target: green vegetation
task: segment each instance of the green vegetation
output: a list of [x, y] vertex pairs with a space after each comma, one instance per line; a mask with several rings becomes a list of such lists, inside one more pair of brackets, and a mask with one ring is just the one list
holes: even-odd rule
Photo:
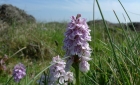
[[[104, 23], [99, 23], [93, 24], [94, 22], [91, 24], [89, 26], [91, 30], [92, 41], [90, 42], [90, 46], [92, 49], [92, 59], [90, 62], [90, 71], [87, 73], [81, 73], [80, 77], [81, 85], [139, 85], [140, 83], [140, 49], [140, 43], [139, 38], [140, 34], [138, 32], [129, 30], [129, 27], [127, 31], [126, 29], [125, 31], [124, 26], [121, 26], [121, 22], [119, 28], [118, 26], [108, 25], [104, 20]], [[14, 24], [13, 22], [12, 26], [11, 26], [0, 31], [0, 58], [1, 58], [6, 54], [9, 58], [6, 62], [7, 70], [5, 71], [0, 69], [0, 84], [4, 84], [11, 78], [12, 74], [12, 70], [15, 64], [21, 62], [26, 66], [27, 70], [27, 74], [24, 78], [19, 84], [14, 82], [13, 79], [9, 82], [9, 85], [27, 85], [34, 78], [36, 78], [31, 85], [37, 85], [36, 80], [38, 80], [41, 75], [37, 76], [36, 75], [44, 69], [48, 67], [50, 62], [51, 58], [59, 54], [62, 58], [65, 54], [65, 53], [62, 48], [63, 44], [64, 34], [67, 24], [67, 22], [60, 23], [56, 22], [52, 22], [50, 23], [30, 23], [22, 25]], [[117, 20], [117, 16], [116, 14], [116, 18]]]
[[[65, 53], [62, 48], [63, 44], [64, 34], [67, 23], [57, 23], [53, 22], [51, 23], [42, 23], [32, 24], [32, 23], [20, 26], [16, 25], [14, 25], [11, 27], [7, 29], [3, 33], [0, 38], [0, 55], [3, 56], [6, 54], [10, 57], [8, 61], [6, 63], [7, 67], [7, 71], [1, 71], [1, 75], [0, 77], [1, 83], [4, 83], [8, 81], [8, 80], [12, 75], [11, 73], [14, 66], [16, 63], [21, 62], [26, 65], [27, 69], [27, 74], [25, 78], [21, 81], [21, 85], [26, 84], [37, 74], [49, 65], [50, 61], [53, 56], [59, 55], [63, 56]], [[88, 81], [88, 85], [93, 85], [93, 83], [101, 85], [111, 85], [115, 83], [116, 85], [121, 84], [122, 84], [122, 80], [121, 75], [116, 64], [113, 52], [109, 42], [109, 38], [105, 29], [104, 25], [95, 24], [95, 29], [93, 33], [92, 29], [93, 31], [93, 23], [89, 26], [91, 30], [92, 41], [90, 42], [90, 46], [93, 50], [92, 56], [91, 67], [90, 71], [86, 74], [80, 76], [82, 76], [81, 84], [83, 85], [87, 85], [87, 81]], [[139, 83], [139, 49], [140, 51], [138, 37], [135, 37], [135, 32], [128, 30], [124, 30], [120, 28], [110, 28], [109, 31], [110, 34], [112, 39], [112, 43], [115, 51], [118, 62], [123, 72], [123, 73], [125, 80], [129, 81], [130, 84], [135, 84]], [[15, 84], [12, 80], [9, 84]], [[22, 49], [23, 47], [24, 49], [20, 51], [18, 50]], [[15, 53], [18, 51], [19, 51], [16, 55]], [[35, 85], [36, 81], [34, 81]]]

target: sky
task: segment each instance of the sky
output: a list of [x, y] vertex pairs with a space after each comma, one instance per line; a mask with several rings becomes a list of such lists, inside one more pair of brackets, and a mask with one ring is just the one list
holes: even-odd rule
[[[12, 4], [12, 5], [24, 10], [25, 10], [26, 13], [31, 15], [35, 17], [37, 21], [45, 22], [56, 21], [62, 22], [65, 21], [70, 21], [71, 16], [76, 16], [77, 14], [81, 14], [83, 18], [85, 18], [88, 20], [86, 21], [93, 20], [93, 14], [94, 16], [94, 20], [101, 19], [102, 19], [97, 5], [95, 2], [95, 6], [92, 4], [94, 4], [94, 0], [0, 0], [0, 4]], [[115, 23], [117, 23], [117, 20], [113, 12], [113, 10], [116, 12], [121, 22], [129, 22], [129, 20], [126, 15], [124, 11], [118, 1], [119, 0], [98, 0], [98, 1], [100, 5], [104, 16], [106, 20]], [[133, 22], [140, 22], [140, 0], [120, 0], [124, 6], [128, 13], [130, 17]], [[94, 11], [93, 12], [93, 7], [94, 7]]]

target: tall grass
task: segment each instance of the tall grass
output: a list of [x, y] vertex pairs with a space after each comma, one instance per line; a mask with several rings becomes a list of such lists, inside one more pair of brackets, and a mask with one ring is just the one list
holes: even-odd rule
[[[23, 26], [14, 25], [4, 30], [4, 31], [0, 37], [0, 56], [2, 56], [6, 54], [10, 57], [9, 61], [6, 63], [7, 67], [7, 71], [1, 71], [0, 82], [0, 84], [4, 84], [8, 81], [8, 85], [37, 85], [36, 81], [40, 78], [41, 74], [49, 68], [49, 63], [52, 57], [58, 55], [58, 53], [62, 57], [63, 57], [65, 53], [62, 49], [65, 29], [67, 24], [66, 22], [62, 23], [59, 23], [54, 22], [50, 23], [41, 23], [22, 25]], [[139, 85], [140, 83], [140, 53], [139, 55], [140, 50], [140, 46], [139, 39], [140, 35], [138, 31], [125, 30], [124, 26], [120, 21], [118, 17], [116, 12], [114, 10], [114, 16], [117, 19], [120, 26], [118, 27], [112, 27], [108, 25], [104, 19], [105, 16], [104, 16], [102, 12], [102, 8], [100, 8], [100, 4], [98, 0], [96, 0], [97, 6], [99, 8], [101, 16], [102, 16], [103, 22], [92, 25], [89, 25], [90, 28], [92, 32], [91, 33], [92, 38], [93, 42], [90, 42], [90, 46], [93, 50], [91, 57], [94, 59], [90, 61], [90, 71], [87, 73], [81, 73], [80, 78], [80, 84], [83, 85]], [[23, 62], [26, 66], [27, 70], [27, 74], [25, 78], [19, 83], [14, 83], [12, 78], [10, 82], [9, 81], [12, 75], [12, 70], [14, 65], [19, 62]], [[125, 9], [120, 1], [121, 0], [118, 0], [127, 15], [127, 16], [132, 24], [133, 28], [135, 29], [131, 20]], [[128, 25], [127, 27], [126, 25], [127, 29], [129, 29]]]

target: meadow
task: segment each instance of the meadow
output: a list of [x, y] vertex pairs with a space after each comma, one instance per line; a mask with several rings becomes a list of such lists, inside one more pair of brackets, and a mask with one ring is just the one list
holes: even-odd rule
[[[50, 64], [52, 57], [59, 55], [63, 58], [65, 54], [65, 52], [62, 48], [63, 46], [64, 34], [66, 30], [67, 24], [68, 22], [63, 21], [65, 22], [53, 22], [45, 23], [41, 22], [35, 23], [20, 24], [14, 23], [9, 27], [0, 31], [0, 58], [2, 58], [5, 54], [9, 57], [8, 58], [5, 62], [5, 64], [7, 68], [6, 70], [0, 69], [0, 85], [5, 85], [3, 84], [12, 85], [38, 85], [37, 82], [42, 74], [46, 74]], [[109, 25], [104, 19], [104, 17], [100, 8], [99, 4], [97, 3], [103, 19], [100, 22], [96, 23], [96, 20], [91, 22], [89, 25], [91, 32], [92, 41], [89, 44], [92, 50], [91, 56], [92, 60], [88, 61], [90, 62], [90, 70], [86, 73], [81, 72], [80, 75], [80, 85], [140, 85], [140, 53], [139, 55], [140, 47], [140, 43], [139, 39], [140, 33], [136, 31], [134, 26], [132, 32], [125, 22], [126, 26], [126, 28], [123, 23], [119, 23], [120, 22], [114, 10], [114, 15], [116, 15], [116, 19], [117, 19], [119, 24], [118, 25], [120, 26]], [[26, 76], [18, 83], [16, 83], [11, 79], [14, 66], [19, 62], [23, 63], [26, 67]], [[131, 25], [133, 26], [133, 24], [130, 18], [129, 17]], [[71, 68], [72, 72], [75, 69]]]

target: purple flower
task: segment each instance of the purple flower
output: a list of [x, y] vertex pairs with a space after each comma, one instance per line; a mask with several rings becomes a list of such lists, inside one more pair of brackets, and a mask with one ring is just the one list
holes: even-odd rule
[[58, 82], [57, 81], [61, 84], [66, 84], [66, 82], [70, 82], [74, 79], [72, 79], [73, 77], [73, 73], [69, 72], [66, 72], [65, 69], [66, 64], [65, 61], [60, 58], [59, 55], [55, 57], [54, 56], [51, 63], [52, 65], [49, 70], [50, 70], [49, 76], [48, 79], [49, 77], [48, 81], [48, 85], [54, 85]]
[[[65, 74], [64, 72], [62, 76], [60, 76], [59, 81], [60, 84], [66, 84], [67, 85], [67, 83], [68, 82], [72, 82], [74, 78], [73, 77], [73, 73], [71, 72], [65, 72]], [[66, 82], [64, 81], [68, 81]]]
[[13, 75], [15, 82], [19, 82], [26, 74], [26, 70], [24, 65], [20, 63], [16, 65], [13, 70]]
[[[87, 60], [88, 61], [92, 59], [90, 58], [91, 54], [91, 47], [90, 49], [88, 41], [91, 41], [90, 31], [91, 31], [88, 26], [86, 22], [86, 19], [80, 17], [82, 16], [79, 14], [78, 13], [77, 17], [72, 16], [71, 21], [68, 25], [65, 33], [64, 45], [63, 47], [66, 52], [66, 56], [71, 56], [71, 58], [68, 58], [66, 59], [68, 64], [66, 64], [66, 68], [69, 68], [71, 64], [75, 62], [76, 59], [75, 58], [75, 56], [79, 56], [78, 57], [78, 61], [82, 63], [78, 63], [83, 65], [81, 66], [86, 66], [88, 71], [89, 69], [88, 70], [89, 64], [87, 64]], [[86, 62], [86, 63], [84, 63], [82, 62]], [[79, 69], [81, 69], [80, 67]]]
[[86, 61], [82, 61], [79, 63], [79, 67], [80, 71], [85, 72], [87, 72], [89, 70], [90, 64]]
[[85, 19], [84, 18], [80, 18], [80, 16], [79, 14], [77, 18], [76, 19], [73, 15], [72, 18], [71, 22], [68, 24], [67, 31], [65, 33], [64, 46], [64, 50], [66, 50], [66, 52], [67, 56], [78, 55], [80, 57], [82, 57], [84, 55], [84, 51], [90, 51], [91, 49], [89, 48], [89, 44], [86, 42], [91, 41], [90, 30], [87, 24]]
[[65, 77], [65, 81], [67, 81], [72, 82], [74, 78], [73, 77], [73, 73], [71, 72], [67, 72]]

